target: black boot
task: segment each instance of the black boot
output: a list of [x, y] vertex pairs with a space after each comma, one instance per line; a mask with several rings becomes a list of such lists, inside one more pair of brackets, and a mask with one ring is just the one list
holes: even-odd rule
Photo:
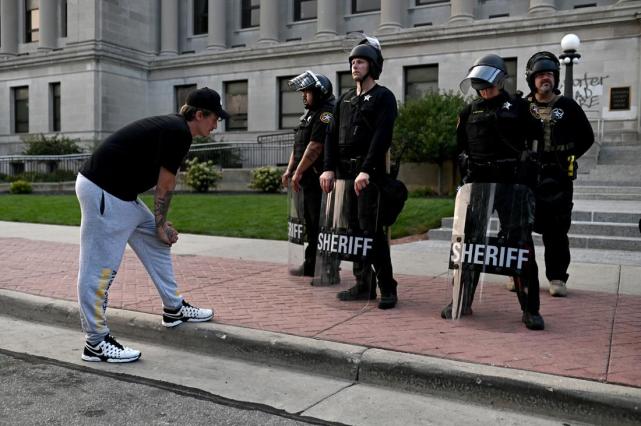
[[367, 283], [357, 281], [356, 285], [355, 285], [347, 290], [337, 293], [337, 298], [342, 301], [367, 300], [376, 300], [376, 287]]
[[378, 305], [378, 309], [390, 309], [395, 307], [398, 301], [397, 292], [397, 283], [393, 278], [388, 285], [381, 285], [381, 282], [379, 280], [379, 285], [381, 289], [381, 299]]
[[542, 317], [539, 313], [530, 313], [524, 310], [522, 317], [522, 321], [528, 329], [533, 330], [544, 330], [544, 321]]
[[[449, 303], [441, 312], [441, 318], [446, 319], [452, 319], [452, 303]], [[461, 316], [471, 315], [473, 312], [470, 306], [466, 307], [464, 306], [461, 311]]]

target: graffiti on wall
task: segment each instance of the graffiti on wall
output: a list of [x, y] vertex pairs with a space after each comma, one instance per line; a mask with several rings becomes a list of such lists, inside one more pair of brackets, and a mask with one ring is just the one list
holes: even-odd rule
[[[609, 78], [609, 75], [603, 75], [599, 76], [595, 75], [590, 75], [586, 72], [581, 77], [575, 78], [573, 82], [574, 99], [583, 109], [593, 109], [599, 106], [603, 95], [604, 81]], [[563, 94], [563, 84], [561, 84], [559, 88]]]

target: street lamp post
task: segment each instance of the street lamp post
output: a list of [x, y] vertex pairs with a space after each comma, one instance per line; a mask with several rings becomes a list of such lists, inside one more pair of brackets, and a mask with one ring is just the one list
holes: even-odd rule
[[559, 57], [560, 61], [565, 64], [566, 68], [565, 74], [564, 91], [564, 96], [571, 98], [573, 98], [573, 65], [578, 64], [581, 56], [577, 51], [580, 44], [580, 40], [578, 36], [574, 34], [566, 34], [561, 41], [561, 45], [563, 52]]

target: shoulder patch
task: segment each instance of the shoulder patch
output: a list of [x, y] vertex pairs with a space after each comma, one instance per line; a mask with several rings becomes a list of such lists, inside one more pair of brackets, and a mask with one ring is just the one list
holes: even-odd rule
[[329, 124], [333, 119], [333, 114], [329, 112], [323, 112], [320, 116], [320, 121], [326, 124]]

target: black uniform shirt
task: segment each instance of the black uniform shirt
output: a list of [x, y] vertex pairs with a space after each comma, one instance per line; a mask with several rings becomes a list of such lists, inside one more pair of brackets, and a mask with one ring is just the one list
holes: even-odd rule
[[[550, 174], [556, 177], [567, 177], [568, 157], [572, 155], [579, 159], [594, 143], [593, 129], [581, 107], [572, 99], [560, 95], [551, 105], [537, 102], [534, 97], [528, 97], [529, 103], [529, 112], [537, 124], [536, 128], [533, 134], [533, 139], [538, 139], [540, 157], [543, 165], [543, 174]], [[550, 121], [550, 147], [545, 148], [545, 141], [544, 122], [538, 117], [537, 108], [543, 106], [551, 106]]]
[[335, 122], [330, 128], [325, 146], [325, 155], [324, 170], [336, 171], [339, 161], [347, 161], [351, 159], [357, 159], [360, 166], [358, 171], [368, 173], [372, 177], [383, 174], [385, 170], [385, 156], [391, 145], [394, 123], [397, 116], [397, 105], [395, 96], [390, 90], [377, 84], [372, 89], [360, 95], [356, 95], [355, 89], [351, 89], [340, 97], [336, 104], [334, 111]]
[[467, 105], [459, 115], [459, 122], [457, 126], [457, 139], [458, 149], [469, 155], [468, 175], [464, 182], [492, 182], [519, 183], [518, 175], [522, 153], [527, 149], [526, 138], [529, 131], [534, 124], [527, 111], [527, 102], [519, 97], [512, 97], [506, 91], [501, 91], [500, 95], [488, 100], [480, 98]]
[[134, 201], [138, 195], [156, 186], [161, 166], [176, 174], [190, 147], [192, 140], [192, 136], [186, 121], [182, 116], [172, 114], [141, 119], [126, 126], [106, 138], [80, 170], [81, 174], [107, 192], [125, 201]]
[[[333, 99], [323, 103], [320, 107], [308, 111], [301, 119], [301, 123], [296, 129], [294, 152], [294, 169], [297, 167], [307, 147], [310, 142], [325, 143], [326, 135], [329, 127], [333, 121], [333, 113], [334, 103]], [[305, 174], [310, 174], [316, 172], [321, 173], [323, 162], [321, 155], [311, 167], [305, 171]]]

